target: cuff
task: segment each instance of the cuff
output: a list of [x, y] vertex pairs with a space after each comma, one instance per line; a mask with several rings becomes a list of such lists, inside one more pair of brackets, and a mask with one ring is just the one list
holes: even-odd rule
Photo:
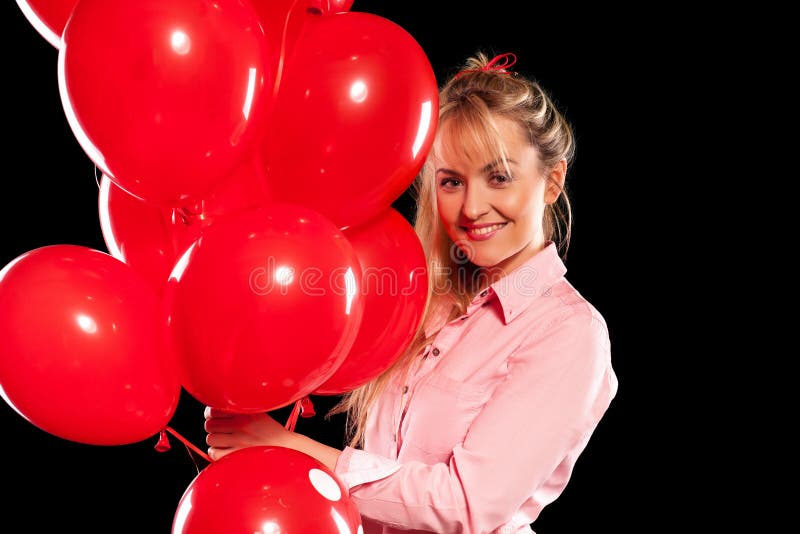
[[382, 479], [398, 471], [401, 465], [397, 462], [384, 457], [346, 446], [337, 459], [334, 472], [349, 490], [358, 485]]

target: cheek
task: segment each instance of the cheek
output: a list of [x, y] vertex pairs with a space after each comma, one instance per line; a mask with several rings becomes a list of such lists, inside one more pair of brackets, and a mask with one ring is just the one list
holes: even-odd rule
[[440, 223], [444, 231], [453, 243], [454, 242], [462, 241], [463, 237], [457, 223], [459, 216], [459, 207], [454, 205], [451, 199], [449, 203], [446, 198], [445, 201], [437, 201], [437, 209]]
[[445, 195], [437, 195], [437, 209], [439, 216], [446, 228], [450, 228], [452, 224], [456, 221], [458, 216], [456, 204], [453, 199]]
[[531, 189], [516, 195], [511, 195], [504, 199], [502, 207], [498, 207], [507, 217], [518, 222], [540, 222], [542, 218], [544, 206], [543, 195], [544, 191], [541, 189]]

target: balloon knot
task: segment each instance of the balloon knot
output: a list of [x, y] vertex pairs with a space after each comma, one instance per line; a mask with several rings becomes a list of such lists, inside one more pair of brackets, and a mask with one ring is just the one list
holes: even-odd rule
[[165, 429], [162, 429], [159, 434], [159, 439], [154, 447], [156, 451], [161, 452], [165, 452], [170, 450], [171, 446]]
[[315, 410], [313, 404], [311, 400], [307, 395], [301, 399], [300, 404], [300, 413], [301, 417], [308, 418], [315, 416]]

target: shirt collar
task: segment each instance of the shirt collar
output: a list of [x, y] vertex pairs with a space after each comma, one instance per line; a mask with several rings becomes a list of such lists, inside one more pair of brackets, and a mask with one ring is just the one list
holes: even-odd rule
[[475, 299], [490, 298], [492, 293], [496, 295], [502, 309], [505, 324], [509, 323], [527, 309], [535, 299], [543, 295], [547, 295], [550, 288], [566, 274], [566, 267], [558, 254], [556, 244], [550, 240], [545, 248], [508, 274], [491, 284], [487, 295], [482, 298], [480, 293]]
[[[547, 294], [549, 289], [566, 273], [566, 268], [559, 255], [555, 243], [550, 240], [545, 248], [507, 275], [492, 284], [488, 288], [477, 295], [469, 305], [468, 311], [478, 307], [493, 299], [497, 299], [501, 307], [505, 324], [509, 323], [523, 312], [538, 297]], [[429, 337], [446, 321], [449, 306], [444, 306], [435, 313], [436, 319], [430, 321], [425, 334]]]

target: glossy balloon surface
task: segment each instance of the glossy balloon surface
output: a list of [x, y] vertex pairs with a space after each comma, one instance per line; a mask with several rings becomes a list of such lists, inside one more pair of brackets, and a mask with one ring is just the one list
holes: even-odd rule
[[316, 389], [316, 394], [339, 394], [347, 392], [367, 382], [389, 368], [402, 354], [411, 341], [420, 323], [427, 299], [428, 281], [426, 262], [423, 248], [413, 228], [399, 212], [390, 207], [379, 216], [359, 226], [344, 231], [345, 235], [353, 246], [359, 258], [362, 269], [361, 293], [364, 299], [364, 314], [356, 341], [343, 362], [326, 382]]
[[177, 263], [167, 287], [170, 330], [183, 371], [183, 384], [187, 391], [205, 405], [242, 412], [266, 411], [286, 405], [306, 395], [332, 375], [353, 344], [361, 321], [364, 305], [357, 286], [361, 278], [361, 268], [353, 247], [334, 224], [310, 208], [288, 204], [273, 204], [214, 223]]
[[134, 2], [112, 2], [105, 0], [80, 0], [67, 24], [58, 58], [58, 81], [63, 107], [72, 131], [89, 158], [121, 188], [146, 201], [175, 207], [188, 198], [204, 194], [225, 178], [248, 157], [258, 130], [266, 127], [266, 106], [272, 85], [272, 74], [268, 67], [268, 49], [262, 26], [251, 4], [242, 0], [138, 0]]
[[52, 245], [29, 251], [9, 263], [0, 273], [0, 394], [17, 412], [37, 427], [61, 438], [93, 445], [119, 445], [140, 441], [156, 434], [167, 424], [176, 409], [180, 392], [179, 376], [173, 354], [168, 350], [158, 297], [153, 287], [129, 266], [103, 252], [76, 245]]
[[280, 447], [255, 446], [235, 451], [206, 467], [190, 484], [181, 498], [173, 520], [171, 534], [276, 533], [358, 534], [363, 533], [359, 512], [347, 489], [330, 469], [312, 457], [292, 449]]
[[377, 215], [392, 204], [411, 184], [420, 169], [433, 141], [438, 115], [438, 91], [433, 71], [423, 50], [408, 32], [391, 21], [370, 13], [348, 12], [316, 18], [307, 25], [304, 35], [287, 61], [266, 134], [258, 149], [272, 196], [277, 200], [304, 204], [325, 215], [341, 228], [357, 225]]

